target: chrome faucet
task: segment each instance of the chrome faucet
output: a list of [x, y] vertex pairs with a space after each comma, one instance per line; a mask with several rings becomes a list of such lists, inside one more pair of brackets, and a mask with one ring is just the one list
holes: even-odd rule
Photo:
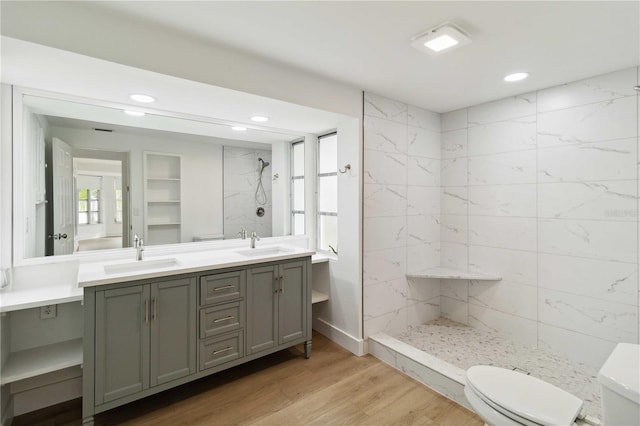
[[260, 237], [257, 235], [256, 231], [252, 231], [250, 236], [251, 240], [250, 244], [250, 248], [255, 248], [256, 246], [256, 240], [260, 241]]
[[240, 232], [238, 232], [238, 234], [243, 240], [247, 238], [247, 232], [245, 228], [242, 228]]
[[143, 260], [143, 256], [142, 252], [144, 251], [144, 244], [143, 239], [139, 237], [137, 233], [135, 234], [134, 235], [134, 246], [136, 249], [136, 260], [140, 261]]

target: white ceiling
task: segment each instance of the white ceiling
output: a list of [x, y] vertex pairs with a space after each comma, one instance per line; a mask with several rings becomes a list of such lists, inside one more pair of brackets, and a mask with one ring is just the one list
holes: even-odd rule
[[[49, 115], [196, 135], [209, 136], [223, 139], [267, 143], [296, 140], [306, 133], [315, 134], [336, 128], [346, 117], [342, 115], [312, 108], [130, 67], [66, 51], [3, 36], [0, 38], [2, 47], [1, 82], [26, 88], [33, 96], [29, 105], [39, 114]], [[152, 93], [158, 100], [149, 106], [133, 102], [129, 98], [132, 88], [140, 88], [143, 93]], [[267, 125], [257, 125], [249, 120], [249, 115], [268, 111], [271, 119]], [[134, 109], [148, 113], [143, 117], [129, 117], [121, 113], [121, 109]], [[246, 132], [234, 132], [229, 126], [239, 124], [248, 128]], [[49, 92], [54, 91], [61, 95], [39, 93], [38, 89]]]
[[[611, 1], [578, 2], [568, 1], [498, 2], [416, 1], [348, 2], [234, 2], [110, 1], [90, 4], [96, 11], [126, 14], [128, 19], [150, 21], [169, 29], [235, 48], [350, 84], [355, 87], [438, 112], [444, 112], [640, 64], [640, 3], [636, 1], [617, 2]], [[430, 57], [410, 47], [411, 37], [445, 21], [453, 21], [470, 33], [473, 43], [444, 55]], [[527, 71], [532, 75], [524, 82], [507, 84], [502, 81], [503, 76], [513, 71]]]

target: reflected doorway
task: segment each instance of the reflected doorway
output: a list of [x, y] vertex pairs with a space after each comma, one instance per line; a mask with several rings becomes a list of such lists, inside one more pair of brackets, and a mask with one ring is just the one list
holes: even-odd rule
[[[65, 180], [65, 189], [56, 184], [55, 176], [50, 176], [54, 201], [58, 193], [69, 193], [69, 202], [65, 204], [63, 216], [71, 216], [72, 232], [66, 232], [69, 246], [64, 254], [89, 251], [121, 248], [129, 246], [130, 219], [129, 214], [129, 175], [128, 171], [129, 153], [78, 149], [73, 148], [69, 151], [72, 158], [72, 180]], [[55, 201], [50, 205], [49, 224], [51, 231], [47, 235], [57, 235], [56, 225], [61, 214], [56, 208], [60, 203]], [[61, 239], [47, 238], [47, 255], [62, 254]]]

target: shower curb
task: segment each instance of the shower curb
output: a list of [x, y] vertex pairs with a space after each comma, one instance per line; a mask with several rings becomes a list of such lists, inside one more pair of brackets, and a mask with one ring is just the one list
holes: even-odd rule
[[464, 394], [465, 370], [453, 365], [394, 338], [384, 333], [378, 333], [368, 338], [368, 349], [370, 354], [375, 357], [449, 399], [473, 411]]

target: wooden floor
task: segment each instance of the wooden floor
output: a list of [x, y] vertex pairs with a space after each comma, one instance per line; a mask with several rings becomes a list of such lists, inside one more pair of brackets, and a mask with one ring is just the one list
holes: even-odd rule
[[[96, 425], [259, 425], [414, 425], [483, 425], [482, 421], [474, 414], [371, 356], [357, 357], [319, 334], [313, 333], [313, 354], [309, 360], [304, 358], [301, 347], [283, 351], [209, 377], [109, 411], [96, 416]], [[76, 400], [15, 418], [12, 425], [81, 425], [81, 400]]]

